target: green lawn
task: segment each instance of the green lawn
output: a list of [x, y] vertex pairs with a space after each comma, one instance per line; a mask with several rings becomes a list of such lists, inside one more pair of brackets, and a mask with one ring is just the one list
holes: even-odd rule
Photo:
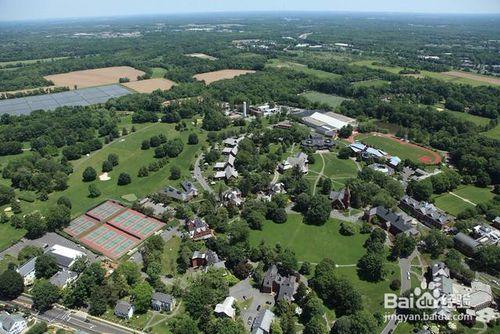
[[162, 273], [166, 275], [170, 275], [174, 276], [177, 272], [177, 266], [176, 262], [178, 254], [180, 248], [181, 240], [176, 236], [175, 236], [167, 242], [166, 242], [161, 261], [163, 270]]
[[339, 178], [346, 178], [355, 177], [358, 171], [355, 162], [349, 159], [343, 160], [345, 159], [339, 159], [336, 152], [331, 152], [333, 153], [324, 154], [325, 164], [324, 174], [334, 179]]
[[14, 243], [16, 242], [24, 236], [26, 232], [24, 229], [16, 229], [9, 224], [0, 224], [0, 250], [2, 250], [10, 246]]
[[348, 99], [339, 96], [327, 94], [322, 93], [314, 91], [308, 91], [308, 92], [301, 94], [301, 95], [305, 97], [310, 101], [328, 105], [332, 108], [337, 108], [343, 101]]
[[[176, 185], [184, 178], [191, 178], [191, 174], [189, 169], [205, 139], [205, 133], [198, 130], [187, 131], [180, 133], [174, 129], [175, 124], [156, 123], [136, 126], [137, 132], [116, 140], [109, 145], [96, 152], [92, 152], [89, 157], [85, 157], [72, 162], [75, 171], [69, 176], [68, 189], [64, 191], [52, 193], [46, 202], [23, 203], [23, 214], [36, 209], [44, 209], [54, 204], [61, 195], [67, 196], [72, 201], [72, 215], [75, 216], [83, 213], [91, 207], [109, 198], [123, 201], [122, 195], [133, 194], [140, 198], [169, 184]], [[170, 139], [180, 137], [185, 144], [183, 152], [176, 158], [170, 159], [169, 163], [157, 172], [150, 172], [149, 177], [139, 178], [137, 172], [141, 166], [147, 166], [150, 162], [155, 161], [154, 154], [154, 149], [140, 150], [141, 142], [145, 139], [164, 133]], [[93, 182], [103, 194], [97, 198], [88, 198], [88, 183], [82, 182], [82, 174], [85, 168], [92, 166], [100, 174], [102, 163], [111, 152], [119, 155], [120, 164], [109, 173], [111, 180], [107, 181], [101, 181], [97, 180]], [[181, 180], [169, 181], [170, 167], [176, 165], [182, 170]], [[128, 173], [132, 179], [131, 185], [117, 186], [118, 175], [123, 172]], [[187, 138], [192, 131], [197, 132], [199, 136], [200, 144], [194, 145], [187, 145]]]
[[371, 79], [373, 80], [369, 80], [354, 82], [353, 81], [352, 86], [357, 87], [374, 87], [376, 88], [385, 86], [389, 84], [389, 82], [385, 80], [377, 79]]
[[492, 129], [489, 130], [485, 132], [482, 133], [487, 137], [495, 139], [500, 140], [500, 125], [498, 125]]
[[278, 59], [271, 59], [266, 65], [267, 67], [278, 68], [283, 68], [290, 69], [304, 73], [316, 76], [319, 78], [326, 79], [338, 78], [342, 76], [340, 75], [324, 71], [309, 68], [305, 65], [289, 61], [282, 60]]
[[250, 241], [253, 246], [257, 245], [263, 240], [267, 243], [272, 246], [279, 242], [283, 247], [288, 247], [294, 251], [299, 261], [308, 261], [312, 263], [317, 263], [326, 257], [332, 258], [337, 264], [354, 264], [365, 252], [363, 245], [368, 236], [357, 233], [353, 236], [342, 236], [339, 232], [340, 220], [331, 219], [322, 226], [317, 226], [307, 225], [302, 222], [302, 215], [294, 214], [289, 214], [287, 222], [283, 224], [277, 224], [270, 221], [265, 221], [262, 231], [251, 231], [250, 236]]
[[483, 188], [477, 187], [473, 185], [469, 185], [465, 186], [461, 186], [452, 192], [459, 196], [467, 199], [472, 202], [476, 204], [486, 202], [494, 198], [494, 194], [490, 188]]
[[163, 78], [165, 74], [167, 71], [166, 69], [159, 67], [153, 67], [152, 69], [151, 67], [152, 73], [152, 78]]
[[464, 120], [469, 121], [477, 125], [482, 126], [489, 124], [490, 120], [489, 118], [483, 117], [478, 116], [463, 112], [454, 111], [448, 110], [445, 111], [449, 113], [450, 113], [459, 118]]
[[457, 197], [447, 193], [447, 194], [442, 195], [434, 197], [434, 202], [437, 207], [452, 215], [456, 216], [457, 215], [464, 210], [469, 207], [473, 207], [474, 206], [464, 201]]
[[0, 62], [0, 67], [8, 65], [27, 64], [33, 64], [39, 62], [48, 62], [63, 59], [69, 58], [67, 57], [55, 57], [53, 58], [34, 59], [32, 60], [22, 60], [10, 61]]
[[409, 159], [413, 161], [418, 162], [421, 157], [430, 155], [425, 150], [417, 146], [409, 145], [404, 145], [395, 140], [388, 138], [379, 136], [370, 135], [366, 136], [360, 136], [355, 139], [359, 140], [364, 143], [372, 146], [378, 149], [380, 149], [392, 155], [397, 156], [403, 160], [405, 159]]

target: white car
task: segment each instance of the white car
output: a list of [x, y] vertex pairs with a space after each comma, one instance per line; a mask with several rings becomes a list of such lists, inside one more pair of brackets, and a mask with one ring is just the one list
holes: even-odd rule
[[407, 279], [410, 280], [411, 276], [410, 272], [407, 272]]

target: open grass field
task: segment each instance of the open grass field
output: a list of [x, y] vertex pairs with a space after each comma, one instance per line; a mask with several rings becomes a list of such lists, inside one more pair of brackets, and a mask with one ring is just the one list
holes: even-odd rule
[[140, 93], [150, 93], [158, 89], [163, 90], [170, 90], [176, 83], [168, 79], [160, 78], [151, 79], [136, 81], [125, 83], [122, 85], [133, 90]]
[[181, 240], [179, 237], [175, 236], [165, 243], [165, 247], [161, 258], [162, 270], [162, 274], [174, 276], [177, 272], [177, 264], [176, 259], [177, 261], [178, 253], [180, 248]]
[[309, 91], [302, 94], [300, 94], [309, 100], [309, 101], [314, 102], [325, 104], [331, 107], [332, 108], [337, 108], [343, 101], [348, 99], [339, 96], [327, 94], [322, 93], [314, 91]]
[[238, 76], [251, 73], [255, 73], [255, 71], [251, 70], [225, 69], [227, 70], [222, 70], [211, 72], [197, 74], [193, 76], [196, 80], [203, 81], [208, 85], [212, 83], [220, 80], [231, 79]]
[[[45, 202], [36, 201], [32, 203], [22, 203], [25, 214], [36, 209], [41, 209], [49, 207], [54, 204], [60, 196], [67, 196], [73, 204], [72, 211], [72, 216], [77, 216], [106, 199], [112, 199], [123, 201], [121, 196], [134, 193], [137, 197], [142, 197], [153, 191], [160, 189], [173, 181], [169, 181], [170, 167], [176, 165], [182, 170], [181, 180], [185, 178], [191, 178], [190, 165], [194, 162], [196, 155], [205, 139], [205, 133], [192, 130], [199, 133], [200, 145], [187, 145], [187, 138], [192, 131], [187, 131], [180, 133], [174, 129], [175, 124], [155, 123], [153, 124], [136, 124], [137, 131], [114, 141], [100, 150], [92, 153], [88, 156], [72, 162], [75, 171], [70, 175], [68, 182], [69, 188], [65, 191], [53, 193], [49, 196], [49, 200]], [[170, 139], [181, 138], [185, 144], [183, 152], [176, 158], [171, 160], [160, 171], [150, 173], [148, 177], [140, 178], [136, 176], [140, 167], [147, 166], [150, 162], [157, 161], [154, 157], [154, 150], [140, 150], [142, 140], [164, 133]], [[107, 181], [101, 181], [97, 180], [93, 182], [103, 194], [97, 198], [88, 198], [88, 187], [90, 183], [82, 183], [82, 174], [85, 168], [91, 166], [99, 173], [103, 162], [111, 152], [119, 155], [120, 163], [109, 174], [111, 179]], [[118, 175], [124, 171], [132, 177], [132, 183], [124, 186], [117, 186]]]
[[66, 86], [73, 90], [75, 85], [79, 88], [91, 87], [109, 84], [118, 83], [119, 78], [128, 78], [132, 81], [136, 81], [138, 76], [143, 75], [144, 72], [128, 66], [117, 66], [112, 67], [70, 72], [45, 76], [44, 78], [53, 82], [55, 86]]
[[434, 204], [439, 208], [443, 210], [449, 214], [456, 216], [461, 212], [467, 208], [475, 207], [471, 204], [466, 202], [455, 196], [448, 193], [434, 197]]
[[382, 150], [394, 156], [397, 156], [402, 159], [409, 159], [416, 162], [420, 162], [431, 165], [440, 163], [442, 159], [439, 154], [428, 149], [390, 137], [370, 134], [372, 135], [364, 135], [356, 137], [357, 140]]
[[[470, 73], [461, 71], [439, 72], [433, 72], [421, 70], [419, 77], [429, 77], [449, 82], [461, 84], [468, 84], [473, 86], [490, 85], [500, 85], [500, 80], [497, 78]], [[378, 69], [382, 69], [392, 73], [397, 74], [405, 68], [397, 66], [386, 66], [375, 64], [377, 60], [362, 60], [360, 61], [356, 61], [352, 63], [353, 65], [366, 66], [372, 68]]]
[[352, 86], [357, 87], [382, 87], [389, 84], [389, 82], [384, 80], [376, 79], [371, 79], [373, 80], [369, 80], [354, 82], [353, 81]]
[[52, 58], [46, 58], [27, 60], [22, 60], [10, 61], [0, 62], [0, 67], [9, 65], [9, 66], [18, 64], [27, 65], [36, 63], [41, 62], [47, 62], [59, 60], [69, 58], [67, 57], [54, 57]]
[[186, 56], [191, 57], [202, 59], [212, 60], [213, 61], [217, 60], [217, 58], [203, 53], [194, 53], [190, 54], [186, 54]]
[[151, 67], [152, 74], [152, 78], [163, 78], [165, 74], [168, 71], [164, 68], [160, 67], [153, 67], [152, 69]]
[[284, 68], [293, 70], [297, 71], [316, 76], [319, 78], [328, 79], [338, 78], [342, 76], [340, 75], [323, 71], [309, 68], [305, 65], [299, 63], [288, 61], [277, 59], [273, 59], [268, 61], [266, 65], [267, 67], [278, 68]]
[[24, 236], [26, 232], [24, 229], [16, 229], [9, 224], [0, 224], [0, 250], [2, 250], [10, 246], [14, 243], [16, 242]]
[[469, 121], [479, 126], [483, 126], [489, 124], [490, 120], [489, 118], [473, 115], [468, 113], [455, 111], [447, 110], [445, 111], [449, 113], [450, 113], [459, 118], [464, 120]]
[[279, 242], [283, 247], [287, 247], [294, 251], [299, 261], [308, 261], [312, 263], [317, 263], [326, 257], [330, 257], [338, 264], [355, 264], [358, 260], [365, 252], [363, 245], [368, 236], [357, 233], [353, 236], [342, 236], [339, 232], [341, 220], [330, 219], [324, 226], [317, 226], [307, 225], [302, 222], [302, 215], [293, 213], [288, 215], [288, 220], [283, 224], [277, 224], [270, 221], [265, 221], [262, 231], [251, 231], [250, 236], [250, 241], [252, 245], [257, 245], [263, 240], [272, 247]]
[[490, 188], [483, 188], [477, 187], [473, 185], [467, 185], [465, 186], [461, 186], [453, 191], [457, 195], [466, 199], [476, 204], [486, 202], [494, 198], [494, 194]]
[[483, 132], [483, 136], [484, 135], [487, 137], [495, 139], [500, 140], [500, 125], [497, 125], [496, 127], [485, 132]]

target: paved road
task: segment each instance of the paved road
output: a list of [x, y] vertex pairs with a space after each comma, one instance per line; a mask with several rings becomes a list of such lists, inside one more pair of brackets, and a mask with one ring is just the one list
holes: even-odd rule
[[55, 323], [75, 330], [79, 330], [87, 333], [96, 334], [105, 333], [120, 334], [140, 333], [137, 331], [121, 326], [119, 327], [98, 319], [89, 317], [87, 318], [87, 313], [63, 309], [62, 307], [54, 306], [53, 308], [42, 313], [36, 313], [31, 309], [32, 301], [30, 297], [23, 295], [12, 301], [6, 301], [3, 303], [28, 308], [36, 318], [51, 323]]
[[214, 191], [203, 176], [200, 167], [200, 162], [204, 156], [201, 152], [195, 162], [194, 171], [194, 177], [202, 187], [204, 190], [209, 192], [210, 193], [214, 193]]

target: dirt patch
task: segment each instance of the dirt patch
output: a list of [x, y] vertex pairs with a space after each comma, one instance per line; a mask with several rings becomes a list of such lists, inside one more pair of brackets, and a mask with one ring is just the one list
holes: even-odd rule
[[474, 73], [458, 71], [450, 71], [441, 73], [452, 77], [465, 78], [490, 84], [496, 85], [500, 85], [500, 78], [495, 77], [491, 76], [487, 76]]
[[227, 79], [231, 79], [237, 76], [246, 74], [251, 73], [255, 73], [255, 71], [251, 70], [239, 70], [230, 69], [226, 70], [222, 70], [218, 71], [197, 74], [193, 76], [196, 80], [200, 81], [204, 81], [207, 85], [217, 81]]
[[140, 93], [150, 93], [158, 89], [163, 90], [170, 90], [176, 83], [172, 81], [167, 79], [158, 78], [154, 78], [156, 79], [151, 79], [143, 80], [132, 82], [124, 83], [123, 85], [136, 91]]
[[106, 171], [105, 173], [104, 173], [99, 176], [99, 180], [102, 181], [107, 181], [111, 180], [111, 179]]
[[55, 86], [66, 86], [73, 90], [75, 85], [79, 88], [91, 87], [96, 86], [118, 83], [120, 78], [128, 78], [132, 81], [136, 81], [138, 76], [145, 74], [141, 71], [128, 66], [117, 66], [115, 67], [111, 67], [80, 71], [76, 71], [65, 73], [45, 76], [44, 78], [53, 82]]
[[186, 54], [186, 56], [191, 57], [197, 58], [210, 60], [214, 61], [218, 59], [217, 58], [203, 53], [194, 53], [190, 54]]

